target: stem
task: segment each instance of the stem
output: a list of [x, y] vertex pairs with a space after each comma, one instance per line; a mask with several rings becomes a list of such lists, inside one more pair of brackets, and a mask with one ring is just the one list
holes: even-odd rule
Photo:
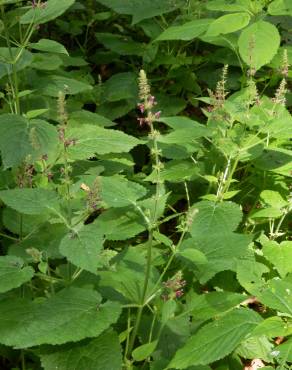
[[[9, 33], [6, 25], [5, 18], [5, 12], [3, 4], [1, 7], [1, 12], [4, 29], [5, 37], [7, 45], [9, 52], [11, 68], [12, 68], [13, 82], [13, 86], [11, 86], [13, 94], [15, 109], [14, 107], [15, 111], [16, 114], [20, 114], [20, 106], [18, 90], [18, 81], [16, 68], [15, 63], [13, 60], [13, 55], [11, 46]], [[8, 73], [9, 75], [9, 70]]]
[[21, 366], [22, 370], [26, 370], [26, 366], [25, 359], [24, 351], [22, 348], [21, 353]]

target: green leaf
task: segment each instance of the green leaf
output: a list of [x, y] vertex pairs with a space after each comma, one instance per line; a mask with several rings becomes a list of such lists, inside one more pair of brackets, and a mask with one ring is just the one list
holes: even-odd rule
[[246, 299], [246, 296], [242, 294], [227, 292], [211, 292], [199, 295], [194, 293], [186, 296], [186, 311], [181, 314], [190, 313], [194, 320], [201, 320], [205, 321], [223, 314], [231, 309], [236, 307]]
[[54, 370], [58, 369], [63, 370], [70, 370], [74, 369], [83, 370], [121, 370], [122, 366], [122, 356], [117, 334], [113, 331], [109, 331], [103, 333], [95, 339], [89, 341], [87, 340], [75, 344], [73, 343], [67, 344], [60, 347], [54, 347], [45, 349], [41, 351], [41, 362], [44, 370]]
[[268, 22], [263, 21], [259, 21], [254, 23], [247, 28], [243, 30], [238, 40], [239, 53], [241, 57], [247, 65], [258, 70], [263, 66], [269, 63], [276, 54], [280, 45], [280, 36], [278, 31], [276, 27], [272, 24]]
[[[276, 347], [272, 353], [278, 362], [281, 362], [282, 364], [288, 362], [292, 362], [292, 338], [290, 337], [287, 341]], [[284, 367], [283, 367], [283, 370], [286, 368]]]
[[47, 155], [49, 159], [55, 158], [58, 145], [58, 135], [55, 127], [40, 119], [29, 120], [22, 116], [11, 114], [2, 114], [0, 118], [0, 149], [2, 156], [3, 163], [5, 168], [16, 166], [21, 164], [25, 160], [32, 162], [36, 160], [40, 160], [43, 155]]
[[68, 52], [64, 46], [58, 42], [48, 39], [40, 39], [37, 43], [33, 43], [29, 44], [29, 47], [36, 50], [47, 52], [62, 54], [69, 55]]
[[251, 237], [248, 235], [238, 234], [230, 232], [225, 234], [220, 232], [216, 233], [210, 231], [205, 233], [205, 235], [197, 236], [187, 240], [182, 245], [182, 250], [186, 250], [183, 248], [194, 248], [199, 250], [207, 259], [207, 263], [201, 262], [198, 260], [196, 264], [196, 271], [194, 271], [202, 284], [206, 283], [210, 279], [217, 273], [221, 271], [228, 270], [236, 271], [238, 260], [248, 255], [248, 246], [251, 241]]
[[242, 212], [237, 204], [229, 201], [219, 203], [215, 203], [210, 201], [202, 201], [195, 204], [191, 207], [199, 212], [194, 215], [194, 219], [190, 228], [190, 231], [193, 236], [214, 234], [228, 234], [236, 229], [241, 221], [242, 217]]
[[155, 349], [157, 345], [157, 340], [154, 341], [149, 343], [147, 343], [142, 345], [134, 349], [134, 350], [132, 353], [133, 359], [136, 361], [141, 361], [145, 359], [150, 356]]
[[264, 256], [268, 261], [274, 265], [282, 278], [284, 278], [288, 273], [292, 273], [292, 263], [291, 265], [292, 257], [292, 241], [284, 241], [279, 244], [274, 241], [269, 241], [263, 244], [263, 252]]
[[271, 171], [280, 174], [284, 176], [292, 177], [291, 167], [292, 159], [292, 154], [290, 150], [279, 148], [272, 148], [270, 149], [265, 149], [260, 157], [256, 158], [253, 162], [254, 162], [255, 166], [263, 171]]
[[184, 3], [180, 1], [173, 2], [172, 0], [143, 0], [141, 3], [141, 0], [98, 0], [98, 2], [112, 9], [116, 12], [121, 14], [125, 14], [132, 15], [133, 19], [132, 24], [140, 22], [141, 20], [151, 18], [155, 16], [170, 12], [181, 6]]
[[161, 117], [158, 121], [164, 123], [170, 127], [176, 130], [181, 129], [190, 129], [199, 128], [203, 131], [207, 127], [187, 117], [181, 116], [176, 116], [174, 117]]
[[48, 77], [41, 77], [34, 82], [34, 87], [39, 90], [40, 93], [44, 95], [54, 97], [58, 97], [60, 91], [65, 93], [69, 95], [75, 95], [83, 92], [92, 90], [92, 86], [87, 83], [75, 79], [57, 75], [51, 75]]
[[96, 226], [96, 224], [91, 224], [83, 226], [80, 230], [78, 230], [75, 232], [71, 232], [65, 236], [62, 240], [60, 244], [60, 250], [61, 254], [67, 258], [71, 262], [75, 265], [93, 273], [96, 273], [99, 266], [102, 265], [99, 256], [101, 251], [103, 247], [103, 237], [102, 230], [99, 230]]
[[97, 154], [102, 154], [127, 152], [140, 143], [139, 140], [120, 131], [105, 129], [97, 126], [89, 125], [84, 125], [81, 127], [68, 129], [68, 137], [76, 140], [76, 145], [68, 147], [68, 152], [71, 159], [85, 159], [93, 157]]
[[31, 69], [32, 68], [39, 70], [51, 71], [56, 70], [62, 66], [63, 64], [62, 60], [58, 55], [47, 53], [36, 53], [32, 54], [34, 55], [33, 61], [31, 65]]
[[235, 0], [237, 1], [231, 0], [210, 0], [206, 5], [207, 9], [214, 11], [230, 12], [247, 11], [248, 11], [248, 9], [249, 1], [245, 1]]
[[36, 215], [44, 213], [49, 211], [58, 207], [58, 198], [56, 193], [52, 191], [40, 188], [17, 188], [13, 189], [0, 191], [0, 198], [6, 205], [15, 210], [21, 213], [32, 215]]
[[28, 24], [32, 23], [37, 24], [42, 24], [50, 21], [58, 17], [64, 13], [67, 9], [75, 3], [75, 0], [61, 0], [63, 1], [55, 0], [49, 0], [45, 2], [44, 6], [38, 6], [31, 8], [28, 12], [21, 16], [20, 21], [21, 24]]
[[268, 281], [265, 287], [263, 287], [261, 291], [257, 296], [260, 302], [266, 305], [271, 308], [279, 311], [283, 314], [292, 318], [292, 283], [286, 280], [282, 280], [278, 278], [273, 279]]
[[292, 334], [292, 327], [291, 322], [286, 322], [278, 316], [271, 316], [273, 317], [269, 317], [260, 323], [254, 330], [252, 334], [252, 336], [261, 336], [265, 335], [269, 338], [274, 338], [280, 336], [286, 337], [287, 336]]
[[96, 113], [91, 112], [86, 110], [79, 110], [81, 111], [76, 111], [71, 113], [69, 119], [69, 127], [76, 127], [84, 125], [94, 125], [102, 127], [108, 127], [113, 126], [116, 124], [115, 123], [104, 117]]
[[206, 365], [222, 358], [226, 356], [234, 350], [256, 326], [261, 320], [260, 316], [252, 310], [246, 309], [237, 309], [206, 325], [202, 328], [194, 335], [190, 337], [184, 347], [178, 350], [168, 368], [184, 369], [192, 365]]
[[206, 36], [211, 36], [211, 37], [220, 35], [221, 34], [226, 34], [234, 32], [239, 30], [245, 27], [249, 24], [250, 20], [250, 18], [249, 14], [245, 13], [232, 13], [234, 14], [230, 14], [222, 16], [213, 21], [209, 26], [207, 31]]
[[210, 134], [210, 130], [206, 127], [198, 124], [199, 125], [194, 125], [191, 129], [190, 127], [186, 128], [183, 128], [175, 130], [166, 135], [162, 135], [158, 137], [158, 141], [162, 143], [169, 144], [176, 144], [181, 145], [187, 143], [196, 143], [198, 138], [211, 135]]
[[139, 199], [145, 196], [147, 191], [144, 187], [134, 182], [129, 181], [123, 177], [118, 175], [110, 177], [100, 177], [101, 189], [101, 193], [100, 191], [102, 201], [105, 202], [107, 207], [124, 207], [130, 205], [134, 203]]
[[137, 99], [138, 95], [137, 78], [136, 74], [129, 72], [123, 73], [118, 73], [114, 75], [103, 84], [102, 100], [112, 102], [119, 101], [125, 99]]
[[270, 3], [268, 9], [268, 13], [275, 16], [282, 15], [292, 15], [292, 4], [290, 0], [275, 0]]
[[34, 274], [34, 270], [30, 267], [23, 264], [23, 260], [17, 257], [13, 256], [0, 256], [0, 293], [3, 293], [12, 289], [16, 288], [20, 286], [26, 282], [30, 281]]
[[0, 313], [1, 317], [0, 328], [0, 342], [5, 345], [23, 348], [44, 344], [62, 344], [70, 341], [75, 342], [85, 338], [96, 337], [100, 334], [112, 324], [116, 322], [122, 309], [118, 303], [108, 301], [105, 303], [101, 304], [102, 297], [95, 291], [84, 288], [68, 288], [59, 292], [54, 296], [41, 302], [34, 302], [24, 299], [17, 298], [2, 300], [0, 303]]
[[144, 231], [146, 229], [146, 225], [141, 215], [136, 212], [130, 207], [120, 208], [111, 209], [107, 210], [100, 215], [95, 222], [106, 236], [106, 239], [111, 240], [125, 240], [133, 237]]
[[10, 75], [13, 71], [11, 62], [12, 63], [18, 56], [18, 59], [16, 63], [15, 64], [15, 69], [17, 72], [22, 70], [30, 65], [33, 59], [33, 54], [26, 50], [23, 50], [19, 57], [20, 49], [15, 47], [11, 47], [12, 61], [10, 54], [9, 49], [4, 47], [0, 47], [0, 78], [5, 77], [3, 76]]
[[188, 22], [183, 24], [179, 26], [172, 26], [163, 31], [157, 38], [156, 41], [171, 40], [182, 40], [186, 41], [194, 39], [199, 36], [206, 31], [208, 27], [212, 21], [212, 19], [208, 19], [199, 19]]
[[[96, 33], [96, 36], [99, 42], [100, 42], [108, 49], [120, 55], [133, 55], [142, 56], [145, 51], [145, 47], [143, 44], [133, 41], [131, 37], [108, 33]], [[125, 74], [133, 74], [129, 73], [125, 72]]]

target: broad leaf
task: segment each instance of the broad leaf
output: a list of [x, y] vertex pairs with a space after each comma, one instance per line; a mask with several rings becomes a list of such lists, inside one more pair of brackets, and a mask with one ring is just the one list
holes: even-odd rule
[[[96, 33], [96, 36], [100, 43], [101, 43], [108, 49], [118, 54], [123, 55], [131, 55], [142, 56], [146, 49], [144, 45], [140, 43], [133, 41], [131, 37], [128, 37], [120, 35], [108, 33]], [[129, 71], [122, 74], [129, 75], [133, 75]], [[124, 92], [127, 93], [126, 88]], [[115, 78], [115, 75], [112, 77]], [[114, 91], [111, 92], [114, 94]], [[137, 87], [135, 84], [135, 88]]]
[[280, 45], [280, 37], [279, 33], [277, 29], [273, 24], [263, 21], [258, 21], [247, 28], [243, 30], [238, 40], [238, 44], [239, 50], [240, 55], [246, 64], [252, 68], [259, 69], [263, 66], [269, 63], [276, 54], [278, 49]]
[[56, 193], [52, 191], [40, 188], [14, 188], [16, 189], [6, 190], [0, 191], [0, 199], [7, 205], [11, 208], [21, 213], [32, 215], [36, 215], [44, 213], [57, 208], [58, 206], [58, 198]]
[[105, 235], [107, 240], [125, 240], [133, 237], [144, 231], [146, 228], [145, 222], [142, 217], [139, 213], [134, 211], [133, 207], [127, 207], [123, 208], [119, 208], [111, 209], [107, 210], [100, 215], [95, 222], [101, 230]]
[[93, 157], [97, 154], [119, 153], [123, 152], [127, 152], [140, 143], [139, 140], [120, 131], [105, 129], [97, 126], [89, 125], [84, 125], [81, 127], [68, 129], [68, 137], [76, 140], [76, 145], [68, 147], [68, 152], [71, 159], [85, 159]]
[[102, 201], [105, 202], [106, 207], [123, 207], [134, 204], [137, 200], [145, 196], [147, 190], [142, 186], [134, 182], [128, 180], [121, 176], [116, 175], [111, 177], [100, 177], [100, 181], [101, 189], [100, 193]]
[[134, 73], [127, 72], [123, 73], [119, 73], [114, 75], [103, 84], [102, 97], [103, 100], [111, 102], [117, 101], [125, 99], [137, 99], [138, 94], [137, 81], [137, 77]]
[[212, 21], [212, 19], [198, 19], [186, 23], [179, 26], [172, 26], [168, 28], [161, 33], [156, 40], [157, 41], [170, 40], [184, 40], [186, 41], [191, 40], [199, 36], [206, 31], [208, 27]]
[[262, 303], [273, 309], [277, 310], [286, 315], [292, 318], [292, 283], [286, 280], [282, 280], [278, 278], [274, 278], [267, 283], [265, 287], [263, 287], [257, 297], [261, 303]]
[[245, 27], [249, 24], [250, 18], [249, 14], [245, 13], [232, 13], [234, 14], [230, 14], [222, 16], [213, 21], [208, 28], [206, 35], [207, 36], [211, 36], [211, 37], [220, 35], [221, 34], [226, 34], [234, 32], [239, 30]]
[[113, 331], [103, 333], [97, 338], [89, 341], [87, 340], [74, 344], [70, 343], [59, 347], [54, 347], [46, 349], [41, 352], [41, 362], [44, 370], [54, 370], [58, 369], [63, 370], [70, 370], [74, 369], [83, 370], [120, 370], [122, 367], [122, 357], [117, 334]]
[[60, 250], [61, 254], [67, 258], [71, 262], [75, 265], [93, 273], [96, 273], [98, 268], [101, 264], [99, 256], [103, 246], [103, 238], [102, 231], [97, 228], [95, 224], [91, 224], [83, 226], [80, 230], [70, 233], [63, 238], [60, 245]]
[[58, 145], [58, 135], [55, 127], [42, 120], [37, 119], [29, 121], [25, 117], [12, 114], [3, 114], [0, 119], [0, 149], [5, 169], [6, 168], [19, 165], [25, 160], [32, 162], [36, 160], [40, 160], [43, 155], [47, 155], [49, 159], [55, 158]]
[[170, 12], [181, 6], [183, 2], [179, 1], [174, 2], [170, 0], [126, 0], [128, 1], [120, 0], [98, 0], [98, 2], [112, 9], [116, 12], [122, 14], [127, 14], [133, 16], [133, 24], [137, 23], [144, 19], [151, 18], [155, 16]]
[[260, 316], [252, 310], [246, 309], [236, 309], [231, 312], [216, 320], [206, 325], [188, 340], [184, 347], [178, 350], [174, 358], [170, 363], [169, 368], [184, 369], [192, 365], [203, 365], [211, 363], [226, 356], [234, 350], [240, 343], [256, 326], [261, 320]]
[[23, 265], [23, 261], [19, 258], [12, 256], [0, 256], [0, 293], [3, 293], [12, 289], [16, 288], [20, 286], [24, 283], [30, 281], [34, 274], [34, 270], [31, 267]]
[[214, 292], [206, 293], [198, 295], [194, 293], [186, 296], [186, 311], [181, 314], [190, 313], [194, 320], [208, 320], [216, 317], [223, 314], [227, 311], [237, 306], [246, 299], [246, 296], [242, 294], [227, 292]]
[[33, 59], [33, 54], [27, 50], [23, 50], [22, 54], [19, 55], [20, 50], [19, 49], [15, 47], [11, 47], [12, 61], [11, 58], [10, 53], [8, 48], [4, 47], [0, 47], [0, 78], [5, 77], [3, 76], [10, 75], [13, 71], [12, 67], [12, 63], [18, 56], [18, 59], [16, 63], [15, 62], [15, 67], [16, 71], [20, 71], [29, 66], [31, 63]]
[[71, 78], [58, 75], [50, 75], [47, 77], [41, 77], [35, 81], [34, 80], [34, 85], [35, 89], [39, 89], [40, 93], [46, 96], [58, 97], [60, 91], [65, 93], [69, 95], [73, 95], [92, 90], [92, 86], [87, 83]]
[[58, 17], [64, 13], [68, 8], [74, 4], [75, 0], [61, 0], [63, 1], [55, 0], [46, 1], [44, 6], [36, 6], [31, 9], [20, 18], [20, 23], [23, 24], [35, 23], [36, 24], [42, 24], [52, 20]]
[[53, 40], [47, 39], [41, 39], [36, 43], [32, 43], [28, 46], [36, 50], [47, 52], [62, 54], [69, 55], [68, 52], [65, 47], [61, 44]]
[[292, 273], [292, 241], [284, 241], [279, 244], [273, 240], [268, 242], [264, 243], [263, 250], [264, 257], [271, 263], [275, 266], [281, 277], [284, 278], [288, 273]]
[[79, 110], [81, 111], [76, 111], [71, 113], [69, 119], [69, 127], [76, 127], [85, 125], [94, 125], [102, 127], [108, 127], [113, 126], [116, 124], [115, 123], [104, 117], [96, 113], [91, 112], [86, 110]]
[[276, 16], [283, 15], [291, 16], [292, 14], [292, 4], [290, 0], [273, 0], [269, 5], [268, 10], [269, 14]]
[[96, 337], [100, 334], [118, 319], [121, 309], [119, 303], [107, 301], [106, 303], [101, 304], [101, 296], [95, 291], [84, 288], [69, 288], [59, 292], [54, 296], [41, 302], [32, 302], [28, 300], [18, 298], [2, 300], [0, 303], [0, 314], [1, 318], [0, 327], [0, 342], [3, 344], [20, 348], [30, 347], [42, 344], [62, 344], [71, 341], [75, 342], [88, 337]]
[[242, 217], [242, 213], [238, 205], [229, 201], [225, 202], [218, 203], [214, 203], [210, 201], [201, 201], [201, 202], [194, 204], [192, 208], [195, 210], [194, 215], [193, 221], [191, 226], [190, 231], [193, 236], [204, 235], [210, 235], [210, 233], [217, 234], [228, 234], [236, 229], [241, 221]]
[[205, 283], [217, 273], [221, 271], [228, 270], [236, 271], [238, 260], [248, 256], [248, 246], [251, 241], [251, 237], [248, 235], [237, 234], [231, 232], [227, 234], [221, 233], [215, 234], [217, 233], [207, 232], [205, 236], [196, 237], [186, 240], [182, 246], [183, 250], [188, 250], [183, 248], [195, 248], [202, 252], [207, 260], [207, 263], [203, 261], [197, 261], [195, 273], [198, 277], [201, 283]]

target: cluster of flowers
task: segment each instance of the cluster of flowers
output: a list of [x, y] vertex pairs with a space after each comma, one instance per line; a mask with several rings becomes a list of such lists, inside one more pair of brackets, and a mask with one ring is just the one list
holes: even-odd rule
[[174, 276], [165, 282], [163, 284], [165, 291], [166, 292], [162, 295], [162, 299], [165, 301], [173, 299], [180, 298], [184, 293], [183, 287], [186, 285], [186, 281], [183, 278], [182, 272], [178, 271]]

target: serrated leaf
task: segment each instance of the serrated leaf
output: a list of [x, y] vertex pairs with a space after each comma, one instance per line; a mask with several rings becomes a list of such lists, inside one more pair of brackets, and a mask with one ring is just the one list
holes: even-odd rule
[[44, 6], [39, 6], [33, 7], [27, 12], [21, 16], [20, 21], [21, 24], [27, 24], [31, 23], [38, 24], [42, 24], [52, 20], [58, 17], [64, 13], [67, 9], [75, 3], [75, 0], [61, 0], [63, 1], [55, 0], [47, 0], [44, 4]]
[[119, 101], [125, 99], [137, 99], [138, 94], [137, 79], [136, 74], [128, 72], [123, 73], [118, 73], [114, 75], [103, 84], [102, 96], [102, 100], [112, 102]]
[[105, 129], [97, 126], [89, 125], [84, 125], [81, 127], [68, 129], [68, 137], [76, 140], [76, 145], [68, 147], [68, 152], [71, 159], [85, 159], [93, 157], [97, 154], [102, 154], [127, 152], [140, 143], [139, 140], [120, 131], [116, 130]]
[[23, 260], [17, 257], [13, 256], [0, 256], [0, 293], [3, 293], [12, 289], [16, 288], [20, 286], [24, 283], [30, 281], [34, 274], [34, 270], [29, 266], [24, 266]]
[[64, 46], [58, 42], [48, 39], [40, 39], [37, 43], [33, 43], [29, 44], [29, 47], [34, 49], [37, 50], [47, 52], [62, 54], [69, 55], [68, 52]]
[[237, 309], [206, 325], [202, 328], [194, 335], [189, 338], [185, 346], [178, 350], [168, 368], [184, 369], [192, 365], [203, 365], [211, 363], [226, 356], [234, 350], [240, 343], [255, 327], [261, 320], [260, 316], [252, 310], [246, 309]]
[[108, 127], [113, 126], [116, 124], [115, 123], [108, 119], [96, 113], [91, 112], [86, 110], [79, 110], [81, 111], [76, 111], [71, 113], [69, 119], [69, 124], [68, 122], [69, 127], [76, 127], [85, 125], [94, 125], [102, 127]]
[[7, 205], [11, 208], [21, 213], [32, 215], [37, 215], [48, 212], [50, 210], [58, 208], [58, 198], [56, 193], [52, 191], [40, 188], [14, 188], [16, 189], [6, 190], [0, 191], [0, 199]]
[[282, 314], [286, 314], [287, 316], [292, 317], [292, 283], [286, 280], [282, 280], [278, 278], [273, 279], [268, 281], [266, 285], [261, 290], [257, 297], [261, 303], [262, 303], [273, 309], [279, 310]]
[[238, 205], [235, 203], [227, 201], [226, 202], [216, 203], [209, 201], [202, 201], [195, 204], [191, 207], [199, 211], [195, 214], [194, 219], [190, 228], [190, 231], [193, 236], [203, 235], [207, 235], [211, 233], [216, 234], [228, 234], [236, 229], [241, 221], [242, 217], [242, 213]]
[[195, 273], [203, 285], [205, 283], [217, 273], [221, 271], [228, 270], [236, 271], [238, 260], [248, 255], [248, 246], [251, 241], [251, 237], [247, 235], [233, 233], [231, 232], [227, 234], [221, 233], [214, 233], [210, 231], [203, 236], [194, 237], [185, 241], [182, 245], [181, 249], [188, 248], [196, 248], [203, 254], [207, 260], [207, 263], [197, 264]]
[[224, 15], [218, 18], [211, 23], [208, 28], [206, 35], [207, 37], [210, 36], [212, 37], [217, 36], [221, 34], [226, 34], [234, 32], [239, 30], [245, 27], [249, 24], [250, 18], [249, 14], [245, 13], [234, 13], [232, 14]]
[[125, 240], [133, 237], [142, 232], [146, 229], [146, 225], [141, 215], [134, 211], [133, 207], [128, 207], [124, 208], [116, 208], [107, 210], [100, 215], [95, 222], [101, 230], [105, 235], [107, 240]]
[[40, 93], [46, 96], [58, 97], [60, 91], [65, 93], [69, 95], [75, 95], [83, 92], [92, 90], [92, 86], [87, 83], [71, 78], [58, 75], [50, 75], [47, 77], [41, 77], [35, 81], [34, 80], [34, 85], [35, 89], [39, 89]]
[[229, 292], [211, 292], [199, 295], [194, 293], [186, 296], [186, 310], [182, 314], [190, 313], [194, 320], [201, 320], [205, 321], [218, 316], [231, 309], [234, 308], [246, 299], [246, 296], [242, 294]]
[[192, 129], [195, 127], [203, 128], [201, 129], [204, 130], [205, 126], [187, 117], [181, 116], [176, 116], [174, 117], [161, 117], [158, 121], [164, 123], [170, 127], [176, 130], [181, 129]]
[[102, 201], [105, 202], [107, 207], [124, 207], [130, 205], [134, 203], [139, 199], [145, 196], [146, 192], [147, 192], [145, 188], [137, 183], [130, 181], [125, 178], [121, 176], [115, 175], [117, 176], [105, 177], [100, 177], [100, 181], [101, 187], [100, 193]]
[[210, 136], [210, 131], [207, 127], [197, 124], [199, 125], [195, 125], [191, 128], [189, 127], [185, 129], [184, 128], [175, 130], [166, 135], [162, 135], [158, 137], [158, 142], [160, 142], [166, 144], [175, 144], [182, 145], [188, 143], [196, 143], [196, 142], [198, 138], [206, 136]]
[[270, 149], [265, 149], [260, 157], [256, 158], [254, 161], [255, 166], [260, 169], [264, 171], [271, 171], [280, 174], [284, 176], [292, 177], [291, 165], [292, 161], [292, 154], [290, 150], [279, 148], [272, 148]]
[[62, 344], [70, 341], [75, 342], [85, 338], [95, 337], [100, 334], [118, 319], [121, 311], [119, 303], [107, 301], [106, 303], [101, 304], [101, 296], [95, 291], [84, 288], [68, 288], [59, 292], [54, 296], [41, 302], [34, 302], [24, 299], [8, 299], [0, 301], [0, 313], [1, 317], [0, 328], [0, 342], [5, 345], [23, 348], [44, 344]]
[[244, 260], [238, 262], [237, 271], [237, 278], [239, 282], [246, 291], [253, 295], [257, 295], [262, 287], [264, 285], [265, 281], [262, 276], [265, 273], [269, 272], [269, 268], [265, 265], [254, 260]]
[[213, 20], [204, 18], [206, 19], [199, 19], [188, 22], [178, 26], [172, 26], [163, 31], [157, 38], [156, 41], [173, 40], [184, 40], [186, 41], [191, 40], [199, 36], [206, 31], [208, 27]]
[[[276, 54], [278, 49], [280, 45], [280, 36], [278, 31], [276, 27], [272, 24], [268, 22], [263, 21], [259, 21], [254, 23], [242, 31], [238, 41], [239, 52], [241, 57], [247, 65], [258, 70], [263, 66], [269, 63]], [[266, 47], [267, 44], [270, 47]]]
[[265, 335], [269, 338], [274, 338], [280, 336], [286, 337], [287, 336], [292, 334], [292, 327], [291, 322], [286, 322], [278, 316], [271, 316], [273, 317], [269, 317], [259, 324], [254, 330], [252, 334], [252, 336], [261, 336]]
[[70, 370], [74, 369], [83, 370], [121, 370], [122, 366], [122, 356], [117, 334], [113, 331], [109, 331], [101, 334], [100, 336], [95, 339], [88, 341], [88, 340], [73, 344], [72, 343], [57, 347], [49, 348], [41, 351], [41, 362], [44, 370], [54, 370], [58, 369], [63, 370]]
[[[1, 78], [12, 73], [13, 73], [12, 65], [11, 63], [15, 60], [19, 53], [19, 49], [15, 47], [11, 47], [12, 61], [10, 54], [9, 49], [4, 47], [0, 47], [0, 78]], [[22, 54], [19, 57], [16, 63], [15, 64], [15, 69], [16, 71], [20, 71], [29, 66], [31, 63], [33, 59], [33, 54], [27, 50], [23, 50]]]
[[288, 273], [292, 273], [292, 263], [291, 265], [292, 257], [292, 241], [284, 241], [279, 244], [274, 241], [270, 241], [263, 244], [263, 252], [264, 256], [268, 261], [274, 265], [282, 278], [284, 278]]
[[29, 162], [41, 159], [42, 155], [47, 155], [51, 160], [56, 154], [58, 143], [58, 135], [55, 127], [42, 120], [38, 119], [29, 121], [29, 120], [22, 116], [11, 114], [3, 114], [0, 119], [0, 149], [2, 156], [3, 163], [5, 168], [16, 166], [20, 164], [25, 160]]
[[98, 2], [112, 9], [116, 12], [121, 14], [125, 14], [132, 15], [133, 19], [132, 24], [140, 22], [141, 20], [151, 18], [155, 16], [170, 12], [181, 6], [182, 2], [178, 0], [177, 1], [167, 0], [143, 0], [143, 3], [139, 0], [126, 0], [128, 1], [120, 0], [98, 0]]
[[84, 226], [79, 230], [74, 233], [72, 232], [65, 236], [62, 240], [60, 244], [60, 250], [61, 254], [67, 258], [71, 262], [75, 265], [93, 273], [96, 273], [99, 266], [102, 265], [99, 255], [103, 247], [103, 235], [101, 230], [94, 224], [90, 224]]

